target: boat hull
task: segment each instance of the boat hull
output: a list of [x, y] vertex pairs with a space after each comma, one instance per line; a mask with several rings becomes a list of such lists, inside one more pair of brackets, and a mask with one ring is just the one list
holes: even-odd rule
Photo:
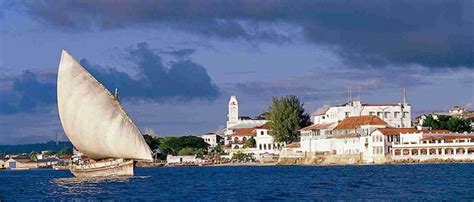
[[76, 177], [97, 177], [120, 176], [134, 176], [134, 160], [127, 160], [119, 159], [117, 160], [105, 161], [80, 165], [72, 165], [70, 169], [71, 173]]

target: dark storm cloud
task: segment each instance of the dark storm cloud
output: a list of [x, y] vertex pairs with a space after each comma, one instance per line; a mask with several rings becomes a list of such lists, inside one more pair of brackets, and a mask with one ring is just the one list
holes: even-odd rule
[[[324, 0], [306, 1], [234, 1], [190, 1], [186, 0], [170, 1], [110, 1], [106, 0], [90, 1], [31, 1], [25, 4], [26, 10], [30, 15], [47, 23], [68, 29], [110, 29], [154, 23], [160, 23], [191, 32], [224, 38], [241, 38], [249, 40], [277, 41], [288, 40], [287, 36], [271, 29], [258, 29], [265, 26], [270, 27], [276, 23], [284, 22], [301, 27], [304, 35], [311, 42], [338, 47], [339, 52], [349, 63], [376, 66], [391, 64], [418, 64], [434, 68], [443, 67], [474, 67], [474, 1], [412, 1], [408, 0], [394, 1], [385, 0], [373, 1], [348, 1], [342, 0], [328, 1]], [[255, 26], [244, 26], [243, 22], [248, 22]]]
[[[87, 60], [83, 58], [80, 62], [87, 69], [112, 92], [117, 88], [120, 90], [120, 94], [122, 98], [134, 100], [145, 100], [162, 101], [167, 99], [171, 99], [179, 101], [187, 101], [196, 99], [213, 100], [220, 94], [217, 86], [212, 81], [204, 67], [190, 60], [185, 59], [173, 61], [169, 68], [163, 65], [161, 57], [145, 43], [141, 43], [127, 49], [129, 60], [133, 63], [140, 74], [138, 79], [132, 78], [129, 74], [119, 71], [114, 68], [104, 67], [92, 64]], [[0, 91], [0, 114], [11, 114], [21, 112], [28, 112], [36, 110], [40, 107], [55, 104], [56, 102], [56, 76], [49, 73], [45, 75], [26, 70], [19, 76], [10, 81], [12, 88]], [[39, 81], [38, 76], [44, 77], [46, 81]], [[13, 78], [9, 76], [0, 80], [9, 79]]]
[[55, 90], [55, 83], [51, 82], [42, 82], [38, 81], [37, 75], [33, 72], [29, 70], [25, 70], [18, 78], [15, 78], [12, 82], [12, 87], [10, 91], [0, 92], [1, 96], [0, 105], [0, 113], [5, 114], [10, 114], [20, 112], [30, 111], [34, 109], [40, 105], [48, 105], [55, 102], [56, 98], [54, 88]]

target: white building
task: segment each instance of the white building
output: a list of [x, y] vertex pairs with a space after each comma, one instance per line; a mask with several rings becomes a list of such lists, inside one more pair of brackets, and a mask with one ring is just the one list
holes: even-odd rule
[[343, 156], [351, 155], [356, 156], [360, 155], [363, 161], [368, 162], [374, 162], [373, 154], [383, 154], [383, 150], [379, 148], [384, 146], [379, 137], [373, 138], [371, 136], [372, 132], [378, 129], [387, 127], [387, 123], [377, 116], [369, 115], [367, 116], [363, 116], [349, 117], [344, 119], [339, 123], [316, 124], [305, 128], [301, 129], [301, 134], [300, 151], [307, 153], [314, 153], [333, 154]]
[[332, 130], [337, 126], [337, 123], [329, 123], [325, 124], [314, 124], [310, 126], [300, 129], [300, 144], [302, 151], [311, 152], [329, 152], [336, 149], [330, 146], [333, 146]]
[[231, 97], [228, 104], [228, 120], [226, 126], [226, 128], [224, 134], [225, 145], [230, 147], [231, 136], [237, 129], [252, 128], [262, 125], [268, 122], [264, 117], [260, 116], [258, 116], [254, 119], [251, 118], [247, 116], [239, 116], [239, 105], [236, 96], [231, 96]]
[[361, 116], [372, 115], [377, 116], [386, 122], [389, 126], [393, 127], [402, 128], [411, 126], [411, 106], [407, 102], [405, 93], [403, 99], [401, 103], [393, 104], [369, 104], [361, 103], [361, 101], [353, 100], [345, 104], [336, 106], [326, 107], [321, 108], [317, 110], [313, 117], [313, 122], [316, 124], [321, 124], [339, 122], [348, 117]]
[[170, 164], [190, 164], [201, 163], [204, 161], [200, 158], [198, 158], [194, 155], [175, 156], [172, 155], [167, 155], [167, 163]]
[[358, 154], [362, 153], [364, 155], [363, 159], [370, 161], [371, 155], [370, 151], [372, 140], [370, 137], [370, 134], [377, 129], [387, 127], [387, 123], [377, 116], [370, 115], [366, 116], [350, 117], [346, 118], [334, 128], [332, 134], [335, 140], [334, 143], [336, 148], [335, 153], [340, 155], [351, 154]]
[[208, 133], [201, 136], [201, 137], [206, 143], [210, 145], [211, 148], [216, 147], [222, 138], [222, 137], [214, 133]]
[[284, 142], [275, 142], [273, 136], [270, 135], [269, 125], [269, 121], [267, 123], [260, 126], [254, 127], [254, 131], [256, 135], [255, 137], [257, 150], [259, 155], [263, 155], [267, 154], [274, 155], [279, 155], [280, 151], [281, 151], [282, 147], [286, 145]]
[[244, 146], [247, 141], [248, 140], [255, 137], [256, 135], [254, 131], [254, 128], [240, 128], [242, 129], [238, 129], [234, 130], [234, 133], [230, 136], [230, 140], [227, 142], [229, 143], [228, 147], [235, 150], [236, 149], [244, 149]]
[[392, 154], [391, 158], [394, 160], [404, 160], [411, 159], [423, 161], [434, 159], [443, 159], [466, 160], [474, 160], [474, 133], [453, 133], [447, 132], [443, 133], [423, 132], [417, 132], [415, 133], [404, 133], [400, 134], [400, 142], [394, 143], [392, 147]]

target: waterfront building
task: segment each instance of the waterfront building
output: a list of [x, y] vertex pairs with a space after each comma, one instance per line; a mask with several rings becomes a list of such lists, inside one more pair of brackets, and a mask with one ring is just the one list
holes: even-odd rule
[[254, 138], [256, 135], [254, 131], [254, 128], [240, 128], [242, 129], [238, 129], [234, 130], [234, 133], [232, 133], [231, 138], [230, 142], [229, 140], [229, 145], [231, 149], [244, 149], [244, 146], [248, 139], [249, 140], [250, 138]]
[[370, 158], [370, 142], [372, 142], [369, 137], [372, 132], [377, 129], [387, 127], [387, 123], [377, 116], [371, 115], [366, 116], [362, 116], [350, 117], [346, 118], [334, 128], [332, 134], [335, 140], [334, 142], [335, 146], [335, 153], [340, 155], [347, 154], [357, 154], [361, 153], [366, 154], [366, 159]]
[[322, 124], [339, 122], [348, 117], [361, 116], [371, 115], [376, 116], [383, 120], [391, 127], [395, 127], [402, 128], [411, 126], [411, 107], [407, 100], [405, 91], [404, 90], [403, 98], [401, 103], [387, 104], [369, 104], [363, 103], [358, 100], [352, 100], [346, 103], [341, 105], [331, 106], [324, 106], [316, 111], [313, 115], [313, 120], [314, 124]]
[[200, 158], [199, 158], [195, 155], [185, 155], [179, 156], [167, 155], [167, 163], [170, 164], [190, 164], [201, 163], [204, 161]]
[[380, 138], [371, 136], [372, 132], [378, 129], [385, 128], [389, 125], [379, 117], [372, 115], [365, 116], [348, 117], [344, 119], [339, 123], [315, 124], [300, 130], [301, 134], [300, 148], [294, 151], [296, 155], [299, 152], [314, 154], [334, 155], [352, 157], [356, 161], [373, 162], [374, 154], [378, 155], [379, 154], [383, 155], [382, 151], [379, 147], [383, 147], [383, 143], [380, 143]]
[[239, 104], [236, 96], [231, 96], [228, 105], [228, 120], [226, 124], [226, 128], [224, 132], [224, 136], [225, 146], [229, 147], [231, 145], [230, 142], [232, 139], [232, 135], [236, 130], [241, 129], [247, 129], [254, 128], [254, 127], [262, 125], [268, 122], [264, 114], [259, 115], [252, 119], [250, 116], [239, 116]]
[[256, 144], [257, 149], [260, 156], [265, 155], [279, 155], [280, 151], [285, 144], [284, 142], [276, 142], [271, 134], [271, 130], [269, 128], [269, 122], [266, 123], [260, 126], [255, 127], [254, 129]]
[[215, 133], [207, 133], [201, 136], [201, 138], [212, 148], [216, 147], [221, 141], [223, 138]]
[[328, 152], [335, 149], [331, 147], [333, 145], [331, 141], [333, 141], [332, 136], [332, 130], [336, 127], [338, 123], [327, 123], [325, 124], [314, 124], [310, 126], [300, 129], [300, 143], [302, 151], [311, 152]]
[[406, 160], [410, 159], [424, 161], [438, 159], [470, 160], [474, 160], [474, 133], [450, 133], [452, 132], [437, 133], [426, 131], [419, 131], [421, 132], [405, 133], [400, 133], [400, 142], [395, 142], [392, 146], [392, 155], [391, 156], [392, 160]]

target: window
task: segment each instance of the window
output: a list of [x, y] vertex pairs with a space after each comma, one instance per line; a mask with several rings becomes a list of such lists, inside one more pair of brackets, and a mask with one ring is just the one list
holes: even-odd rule
[[371, 112], [373, 111], [369, 112], [369, 115], [375, 115], [375, 112]]
[[400, 112], [394, 112], [394, 118], [398, 118], [400, 114]]
[[390, 114], [390, 112], [384, 112], [384, 118], [389, 118]]
[[261, 131], [261, 135], [264, 135], [264, 131]]
[[382, 118], [383, 114], [383, 112], [377, 112], [377, 116], [381, 118]]
[[409, 113], [408, 112], [404, 112], [403, 114], [403, 118], [407, 118], [409, 115]]
[[345, 116], [346, 118], [350, 116], [350, 112], [345, 112]]

